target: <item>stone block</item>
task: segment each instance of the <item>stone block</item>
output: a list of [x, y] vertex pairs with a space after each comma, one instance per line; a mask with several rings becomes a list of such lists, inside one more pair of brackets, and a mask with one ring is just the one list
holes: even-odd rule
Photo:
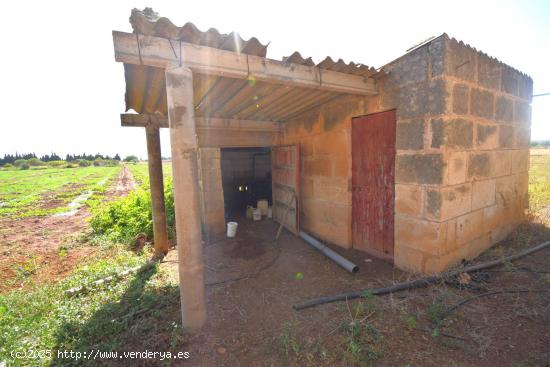
[[436, 79], [431, 79], [417, 84], [413, 84], [400, 88], [395, 91], [396, 95], [392, 100], [393, 107], [397, 107], [397, 120], [405, 120], [418, 118], [422, 118], [426, 116], [443, 114], [447, 112], [447, 101], [449, 98], [449, 92], [445, 80], [441, 78]]
[[518, 84], [518, 76], [519, 76], [518, 72], [513, 69], [509, 66], [503, 65], [502, 72], [501, 86], [502, 86], [501, 90], [506, 93], [513, 95], [519, 95]]
[[315, 153], [314, 152], [313, 138], [305, 138], [300, 141], [300, 151], [301, 155], [305, 157], [311, 156]]
[[433, 257], [433, 255], [427, 254], [424, 252], [409, 247], [396, 241], [394, 248], [394, 265], [400, 269], [416, 273], [425, 274], [425, 265], [428, 258]]
[[492, 120], [494, 115], [494, 94], [488, 91], [476, 88], [472, 88], [470, 94], [470, 104], [471, 114], [479, 117], [487, 119]]
[[307, 158], [302, 160], [303, 168], [302, 166], [303, 171], [303, 175], [308, 176], [332, 176], [332, 169], [331, 158], [327, 156], [321, 156], [323, 157]]
[[323, 178], [325, 177], [314, 180], [314, 198], [318, 200], [322, 200], [337, 204], [348, 205], [352, 205], [351, 193], [348, 189], [348, 179], [344, 178]]
[[531, 78], [524, 75], [520, 75], [519, 78], [519, 97], [529, 102], [532, 100], [533, 88], [533, 81]]
[[348, 152], [350, 146], [348, 143], [347, 135], [348, 131], [344, 129], [340, 129], [329, 133], [320, 134], [313, 136], [314, 154], [317, 155], [322, 155], [345, 154]]
[[512, 126], [508, 125], [501, 125], [499, 129], [499, 147], [502, 148], [512, 148], [514, 145], [514, 129]]
[[431, 148], [438, 148], [445, 147], [450, 148], [471, 148], [473, 139], [473, 124], [470, 120], [459, 119], [445, 120], [437, 119], [431, 121], [432, 139]]
[[401, 122], [397, 123], [396, 132], [396, 149], [401, 150], [419, 150], [423, 149], [424, 145], [424, 128], [425, 124], [423, 119], [419, 119], [409, 122]]
[[412, 215], [418, 217], [422, 216], [424, 199], [423, 197], [424, 193], [424, 189], [422, 186], [412, 185], [407, 185], [395, 184], [395, 209], [396, 213]]
[[302, 175], [301, 179], [300, 184], [301, 182], [300, 193], [301, 197], [305, 199], [308, 198], [313, 198], [315, 197], [314, 190], [314, 179], [309, 177], [303, 177]]
[[323, 240], [344, 247], [349, 248], [352, 242], [351, 237], [351, 206], [343, 205], [338, 205], [330, 202], [318, 200], [309, 200], [306, 204], [302, 215], [304, 229]]
[[388, 83], [397, 86], [403, 86], [409, 84], [421, 83], [429, 79], [429, 55], [427, 47], [420, 47], [405, 55], [387, 67], [390, 72], [388, 78]]
[[467, 172], [468, 152], [452, 152], [447, 155], [448, 159], [447, 172], [447, 183], [450, 185], [459, 184], [465, 182], [467, 178]]
[[494, 149], [498, 147], [498, 140], [497, 127], [496, 125], [482, 124], [476, 124], [476, 146], [481, 149]]
[[466, 214], [456, 218], [456, 242], [457, 246], [459, 246], [475, 239], [476, 238], [480, 237], [484, 234], [483, 217], [483, 208]]
[[446, 237], [446, 222], [441, 223], [437, 222], [432, 222], [425, 220], [399, 215], [395, 215], [395, 241], [404, 244], [408, 247], [424, 252], [435, 255], [439, 254], [444, 244]]
[[526, 149], [530, 147], [531, 134], [530, 127], [529, 125], [523, 125], [521, 126], [517, 126], [516, 125], [515, 130], [514, 147], [522, 149]]
[[478, 56], [478, 81], [481, 86], [495, 90], [500, 90], [501, 69], [501, 65], [497, 60], [486, 55], [480, 53]]
[[453, 113], [458, 114], [467, 115], [469, 112], [469, 87], [464, 84], [460, 84], [456, 83], [453, 88]]
[[348, 155], [344, 155], [340, 154], [333, 157], [332, 158], [333, 172], [333, 176], [338, 177], [351, 177], [351, 173], [350, 158]]
[[402, 154], [396, 156], [396, 183], [408, 183], [431, 184], [439, 184], [442, 182], [444, 163], [441, 154]]
[[529, 124], [531, 121], [531, 107], [529, 103], [524, 101], [518, 100], [517, 99], [515, 103], [514, 114], [514, 121], [521, 124]]
[[496, 101], [495, 106], [495, 117], [497, 121], [502, 122], [512, 122], [514, 116], [513, 109], [514, 101], [509, 98], [503, 96], [499, 96]]
[[481, 179], [485, 178], [490, 177], [491, 173], [492, 162], [492, 158], [491, 154], [487, 152], [481, 153], [473, 153], [469, 156], [468, 165], [468, 177], [471, 178]]
[[512, 151], [508, 150], [499, 150], [497, 151], [493, 151], [489, 154], [491, 154], [491, 160], [492, 164], [491, 169], [491, 177], [496, 177], [508, 175], [511, 173], [511, 159]]
[[452, 39], [447, 44], [447, 73], [461, 79], [473, 82], [476, 80], [477, 62], [476, 51], [460, 42]]
[[496, 180], [490, 179], [491, 180], [474, 181], [472, 187], [472, 196], [471, 209], [476, 210], [493, 205], [494, 205], [495, 201], [495, 196]]
[[530, 151], [527, 149], [523, 149], [519, 150], [515, 150], [511, 152], [512, 156], [511, 171], [512, 174], [523, 172], [527, 172], [529, 170], [530, 156]]
[[444, 221], [469, 212], [471, 208], [471, 197], [472, 193], [471, 184], [466, 184], [438, 189], [428, 189], [427, 192], [426, 213], [426, 217], [431, 220], [435, 220]]

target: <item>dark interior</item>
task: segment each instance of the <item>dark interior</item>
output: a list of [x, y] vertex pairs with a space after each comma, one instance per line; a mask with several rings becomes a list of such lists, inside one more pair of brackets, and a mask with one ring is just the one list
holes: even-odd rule
[[271, 158], [271, 148], [260, 147], [258, 148], [221, 148], [221, 161], [222, 181], [225, 205], [225, 215], [227, 219], [238, 217], [245, 215], [247, 205], [257, 207], [257, 201], [261, 199], [267, 199], [270, 206], [272, 202]]

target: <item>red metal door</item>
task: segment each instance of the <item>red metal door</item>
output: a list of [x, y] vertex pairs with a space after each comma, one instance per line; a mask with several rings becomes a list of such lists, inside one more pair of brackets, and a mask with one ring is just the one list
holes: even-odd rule
[[396, 123], [395, 109], [366, 116], [357, 117], [352, 120], [352, 227], [354, 247], [377, 256], [385, 258], [393, 258], [394, 238], [394, 177], [395, 155]]
[[280, 223], [284, 223], [285, 228], [298, 235], [299, 229], [299, 196], [300, 192], [299, 188], [300, 176], [300, 149], [299, 145], [288, 145], [286, 146], [277, 146], [272, 148], [272, 185], [273, 207], [273, 216], [274, 220]]

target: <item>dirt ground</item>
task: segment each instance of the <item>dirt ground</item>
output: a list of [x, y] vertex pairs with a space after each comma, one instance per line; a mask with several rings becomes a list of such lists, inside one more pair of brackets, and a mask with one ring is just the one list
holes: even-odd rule
[[[0, 218], [0, 251], [2, 255], [0, 259], [0, 292], [12, 289], [23, 287], [28, 280], [40, 282], [61, 279], [66, 275], [85, 258], [96, 251], [95, 247], [85, 246], [78, 246], [72, 249], [72, 245], [88, 228], [87, 219], [90, 214], [87, 208], [84, 204], [73, 215], [67, 216], [54, 215], [43, 217], [30, 217], [18, 219]], [[105, 194], [106, 200], [125, 195], [136, 186], [129, 168], [123, 166], [116, 181]], [[38, 205], [42, 207], [57, 207], [61, 204], [52, 198], [56, 195], [45, 195]]]
[[[409, 280], [415, 276], [397, 270], [389, 263], [373, 259], [358, 251], [337, 249], [340, 253], [360, 266], [359, 274], [350, 274], [288, 232], [284, 232], [276, 245], [273, 240], [277, 227], [271, 220], [253, 223], [245, 219], [240, 221], [237, 237], [208, 244], [205, 248], [205, 270], [208, 323], [199, 334], [186, 338], [183, 349], [190, 352], [191, 358], [182, 365], [213, 366], [337, 366], [360, 365], [401, 366], [550, 366], [550, 293], [512, 293], [480, 298], [459, 308], [441, 321], [442, 312], [460, 300], [489, 291], [517, 289], [550, 289], [550, 248], [529, 257], [482, 274], [487, 278], [471, 285], [480, 289], [467, 290], [445, 284], [374, 298], [327, 304], [296, 312], [291, 306], [311, 298], [386, 285]], [[550, 238], [549, 228], [533, 222], [523, 226], [508, 239], [481, 256], [480, 261], [514, 253], [527, 246], [539, 243]], [[177, 254], [173, 249], [163, 265], [168, 267], [177, 280]], [[162, 320], [180, 320], [179, 304], [163, 312]], [[169, 343], [159, 334], [158, 347]], [[440, 327], [433, 331], [437, 321]]]

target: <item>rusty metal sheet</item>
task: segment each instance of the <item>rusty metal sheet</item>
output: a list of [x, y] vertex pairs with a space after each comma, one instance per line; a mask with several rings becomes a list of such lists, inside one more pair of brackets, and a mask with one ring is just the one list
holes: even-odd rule
[[383, 258], [393, 258], [394, 240], [394, 212], [395, 190], [394, 170], [395, 166], [395, 154], [396, 122], [395, 110], [354, 118], [352, 122], [352, 220], [353, 247]]

